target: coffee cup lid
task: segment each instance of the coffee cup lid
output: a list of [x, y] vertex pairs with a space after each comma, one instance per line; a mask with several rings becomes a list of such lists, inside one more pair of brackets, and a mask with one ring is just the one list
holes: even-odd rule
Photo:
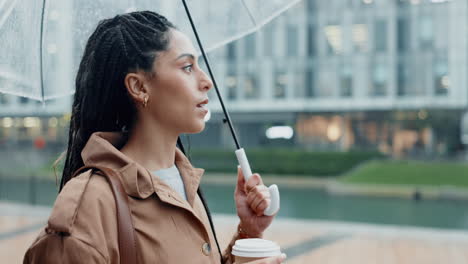
[[232, 252], [233, 255], [241, 257], [248, 257], [259, 258], [266, 257], [279, 256], [281, 253], [280, 247], [275, 242], [267, 240], [253, 238], [255, 239], [241, 239], [236, 241], [233, 247]]

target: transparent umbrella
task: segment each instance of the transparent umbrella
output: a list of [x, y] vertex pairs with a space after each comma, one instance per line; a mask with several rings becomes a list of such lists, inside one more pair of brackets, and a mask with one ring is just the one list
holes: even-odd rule
[[[74, 92], [71, 75], [76, 71], [85, 43], [98, 21], [125, 12], [141, 10], [152, 10], [163, 14], [183, 32], [189, 34], [198, 45], [214, 84], [216, 92], [237, 148], [236, 155], [246, 180], [253, 175], [244, 150], [240, 145], [210, 67], [206, 53], [256, 30], [301, 0], [187, 0], [178, 1], [170, 0], [79, 0], [73, 1], [49, 0], [0, 0], [0, 50], [0, 92], [26, 97], [42, 101], [71, 94]], [[269, 186], [272, 202], [263, 214], [274, 215], [279, 209], [280, 200], [277, 185]]]
[[[99, 20], [126, 12], [140, 10], [151, 10], [163, 14], [182, 31], [190, 35], [195, 44], [195, 38], [182, 1], [170, 0], [44, 0], [0, 0], [0, 92], [22, 96], [41, 101], [74, 93], [73, 76], [77, 69], [86, 41]], [[256, 30], [284, 11], [300, 0], [188, 0], [186, 2], [206, 52], [211, 51]], [[70, 82], [64, 85], [62, 80]], [[48, 82], [49, 79], [57, 80]]]

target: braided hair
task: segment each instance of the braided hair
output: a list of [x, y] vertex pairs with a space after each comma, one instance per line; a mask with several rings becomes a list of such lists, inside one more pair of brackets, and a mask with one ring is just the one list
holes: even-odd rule
[[[92, 133], [99, 131], [127, 131], [131, 129], [136, 119], [136, 107], [124, 84], [124, 80], [128, 72], [143, 71], [153, 76], [153, 63], [159, 52], [167, 50], [169, 45], [169, 30], [177, 28], [164, 17], [156, 13], [148, 11], [140, 11], [120, 15], [100, 21], [87, 42], [77, 75], [75, 84], [76, 88], [72, 110], [67, 151], [60, 186], [60, 191], [70, 179], [74, 171], [84, 165], [81, 156], [81, 152]], [[179, 138], [178, 145], [183, 149]]]
[[[124, 79], [128, 73], [142, 70], [154, 78], [153, 63], [159, 52], [167, 50], [169, 45], [169, 30], [177, 28], [164, 17], [156, 13], [148, 11], [139, 11], [115, 16], [114, 18], [102, 20], [88, 40], [78, 71], [75, 84], [76, 88], [72, 111], [67, 152], [59, 190], [68, 182], [75, 171], [84, 165], [81, 156], [82, 151], [91, 134], [97, 131], [129, 131], [133, 127], [137, 113], [136, 107], [124, 84]], [[205, 208], [220, 256], [221, 252], [212, 220], [211, 214], [202, 191], [199, 187], [197, 192]], [[176, 144], [185, 155], [185, 150], [179, 137]]]

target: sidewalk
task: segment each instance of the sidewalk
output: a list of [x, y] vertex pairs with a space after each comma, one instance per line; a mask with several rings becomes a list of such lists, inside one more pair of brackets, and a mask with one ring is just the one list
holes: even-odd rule
[[[438, 264], [442, 263], [459, 264], [468, 264], [468, 230], [448, 230], [366, 224], [278, 218], [265, 234], [265, 238], [276, 241], [288, 255], [287, 264], [307, 264], [311, 263], [330, 264], [346, 263], [373, 264], [377, 263], [394, 264]], [[0, 202], [0, 258], [3, 263], [21, 263], [23, 254], [47, 219], [50, 209], [45, 207], [38, 207]], [[223, 247], [227, 244], [235, 230], [238, 221], [236, 216], [216, 214], [214, 220], [220, 242]]]
[[[279, 218], [272, 225], [266, 233], [264, 238], [277, 241], [288, 256], [286, 263], [291, 264], [308, 264], [312, 263], [329, 264], [374, 264], [378, 263], [387, 264], [439, 264], [443, 263], [458, 264], [468, 264], [468, 230], [451, 230], [377, 225], [367, 224], [293, 219]], [[233, 227], [238, 222], [233, 216], [218, 215], [215, 219], [215, 224], [218, 230], [220, 241], [223, 245], [227, 242], [229, 235], [234, 231]]]

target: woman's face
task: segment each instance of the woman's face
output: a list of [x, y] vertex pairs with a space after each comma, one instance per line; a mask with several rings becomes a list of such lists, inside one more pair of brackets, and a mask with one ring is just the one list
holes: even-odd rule
[[176, 133], [199, 133], [204, 129], [205, 125], [204, 118], [208, 111], [205, 105], [209, 102], [207, 93], [213, 84], [206, 74], [198, 65], [196, 51], [190, 39], [184, 34], [177, 30], [170, 30], [169, 50], [158, 53], [153, 66], [154, 77], [148, 80], [149, 92], [148, 90], [149, 98], [147, 107], [143, 108], [143, 112], [149, 111], [150, 117], [159, 124], [165, 127], [172, 129]]

